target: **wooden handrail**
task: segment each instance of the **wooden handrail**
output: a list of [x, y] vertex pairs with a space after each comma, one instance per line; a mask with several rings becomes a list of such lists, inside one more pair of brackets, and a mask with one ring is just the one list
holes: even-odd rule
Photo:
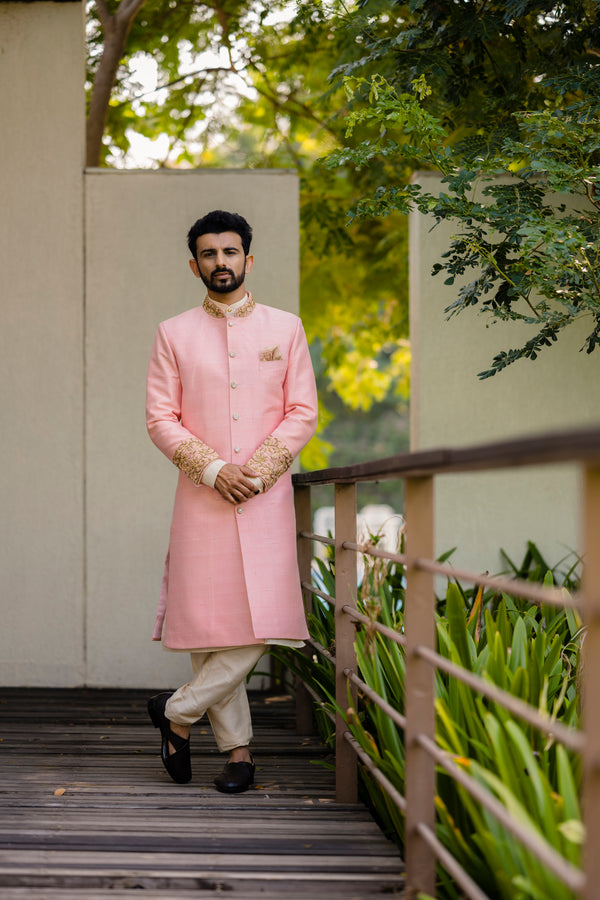
[[[534, 602], [580, 609], [585, 615], [586, 629], [584, 677], [587, 685], [596, 685], [600, 672], [600, 428], [566, 431], [469, 447], [409, 453], [357, 465], [294, 475], [298, 521], [298, 537], [303, 591], [335, 604], [335, 641], [336, 717], [337, 799], [349, 801], [355, 797], [353, 767], [344, 748], [351, 747], [390, 797], [406, 814], [407, 890], [434, 894], [436, 857], [472, 900], [482, 900], [485, 896], [436, 837], [433, 813], [436, 764], [458, 781], [582, 900], [594, 900], [600, 877], [600, 859], [594, 848], [600, 838], [600, 721], [592, 690], [583, 690], [585, 733], [552, 722], [535, 709], [435, 653], [433, 574], [442, 574], [527, 597]], [[513, 579], [492, 577], [446, 566], [433, 560], [433, 485], [434, 475], [553, 463], [578, 463], [583, 470], [584, 536], [585, 565], [583, 590], [574, 598], [557, 588], [548, 588]], [[539, 836], [515, 822], [502, 804], [467, 775], [435, 744], [433, 672], [443, 670], [583, 756], [585, 780], [584, 820], [588, 850], [582, 871], [573, 866]], [[406, 760], [406, 797], [401, 797], [349, 733], [341, 710], [346, 708], [348, 691], [358, 689], [403, 729]], [[407, 517], [412, 525], [406, 537], [406, 553], [391, 553], [356, 541], [356, 482], [404, 479]], [[405, 567], [406, 585], [404, 634], [400, 634], [360, 613], [351, 601], [356, 592], [356, 565], [350, 561], [360, 553], [383, 558]], [[405, 718], [356, 675], [356, 660], [348, 624], [360, 623], [405, 646]], [[324, 539], [310, 530], [310, 485], [336, 485], [336, 537]], [[312, 585], [307, 551], [312, 540], [335, 546], [336, 578], [335, 599]]]
[[299, 485], [339, 484], [403, 478], [413, 478], [444, 473], [470, 472], [488, 469], [518, 467], [576, 461], [600, 462], [600, 428], [570, 431], [556, 431], [530, 437], [482, 444], [461, 448], [446, 448], [405, 453], [369, 462], [302, 473], [293, 475], [293, 483]]

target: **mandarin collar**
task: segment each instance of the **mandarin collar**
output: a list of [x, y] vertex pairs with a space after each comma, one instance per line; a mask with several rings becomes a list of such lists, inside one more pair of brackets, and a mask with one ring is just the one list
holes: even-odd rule
[[[202, 308], [211, 316], [217, 318], [226, 318], [227, 315], [225, 311], [227, 308], [225, 304], [220, 304], [214, 301], [207, 295], [203, 303]], [[255, 308], [256, 304], [251, 294], [248, 292], [246, 298], [230, 315], [234, 317], [245, 317], [250, 315]]]

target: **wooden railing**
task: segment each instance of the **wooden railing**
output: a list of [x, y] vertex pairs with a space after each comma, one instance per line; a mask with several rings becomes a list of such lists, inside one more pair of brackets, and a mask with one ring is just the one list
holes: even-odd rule
[[[438, 839], [435, 826], [436, 767], [442, 768], [490, 812], [581, 900], [597, 900], [600, 889], [600, 708], [594, 689], [600, 684], [600, 429], [558, 433], [464, 448], [422, 451], [351, 466], [294, 475], [300, 575], [307, 602], [316, 595], [335, 605], [335, 657], [313, 642], [313, 651], [325, 652], [335, 667], [336, 702], [341, 711], [348, 707], [349, 688], [355, 705], [358, 689], [387, 713], [404, 731], [406, 796], [401, 795], [354, 740], [341, 713], [336, 714], [336, 791], [338, 802], [357, 801], [357, 756], [405, 815], [406, 897], [416, 897], [420, 891], [435, 896], [436, 863], [442, 864], [471, 900], [487, 900], [486, 896]], [[583, 583], [580, 594], [571, 598], [562, 591], [508, 578], [491, 578], [434, 561], [434, 480], [436, 475], [560, 462], [578, 463], [582, 471]], [[435, 617], [434, 574], [497, 589], [545, 604], [576, 607], [583, 615], [586, 629], [583, 695], [583, 731], [568, 728], [545, 717], [533, 707], [440, 656], [435, 650]], [[504, 806], [466, 774], [435, 744], [434, 675], [436, 668], [461, 681], [582, 756], [584, 778], [583, 803], [586, 840], [583, 869], [575, 868], [545, 841], [513, 819]], [[356, 608], [358, 554], [364, 553], [403, 564], [406, 573], [405, 628], [403, 635], [376, 623], [375, 630], [405, 647], [405, 716], [401, 715], [359, 679], [354, 648], [355, 622], [368, 621]], [[356, 512], [356, 483], [401, 478], [405, 483], [406, 553], [389, 553], [357, 543]], [[311, 485], [335, 485], [335, 540], [311, 532]], [[311, 574], [312, 541], [335, 547], [335, 599], [314, 587]], [[298, 729], [306, 733], [312, 718], [309, 692], [298, 691]]]

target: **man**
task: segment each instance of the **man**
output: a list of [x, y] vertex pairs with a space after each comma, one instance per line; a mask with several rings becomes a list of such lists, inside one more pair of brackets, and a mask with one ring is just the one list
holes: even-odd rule
[[203, 304], [160, 324], [152, 350], [147, 381], [147, 425], [151, 439], [179, 469], [170, 540], [154, 636], [170, 651], [190, 651], [194, 678], [171, 695], [166, 692], [148, 700], [148, 710], [154, 724], [161, 732], [161, 758], [169, 774], [179, 784], [191, 780], [189, 727], [207, 711], [219, 749], [230, 754], [228, 763], [214, 782], [218, 790], [229, 793], [246, 791], [254, 781], [254, 762], [249, 750], [252, 731], [244, 680], [270, 643], [300, 646], [307, 635], [296, 560], [296, 541], [290, 464], [315, 431], [317, 419], [316, 388], [306, 340], [300, 320], [292, 314], [256, 303], [245, 287], [245, 277], [252, 269], [251, 228], [243, 217], [217, 209], [197, 221], [188, 232], [191, 271], [208, 289]]

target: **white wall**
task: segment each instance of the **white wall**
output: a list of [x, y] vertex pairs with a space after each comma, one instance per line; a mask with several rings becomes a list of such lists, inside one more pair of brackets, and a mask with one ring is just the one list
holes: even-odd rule
[[[446, 322], [443, 309], [455, 299], [459, 287], [443, 285], [444, 276], [431, 277], [431, 268], [445, 249], [456, 226], [446, 222], [431, 231], [432, 220], [415, 212], [410, 217], [410, 264], [411, 337], [413, 357], [411, 395], [411, 449], [458, 446], [595, 424], [600, 421], [600, 353], [578, 353], [587, 330], [573, 325], [552, 348], [543, 351], [536, 361], [522, 360], [492, 378], [479, 382], [477, 373], [489, 367], [493, 356], [500, 350], [521, 345], [526, 338], [523, 324], [502, 322], [486, 328], [486, 320], [471, 309]], [[458, 546], [453, 562], [495, 572], [503, 568], [498, 550], [501, 546], [519, 563], [529, 540], [535, 540], [551, 565], [579, 545], [579, 489], [577, 473], [572, 466], [553, 466], [542, 468], [447, 476], [436, 480], [436, 553]], [[440, 189], [439, 178], [430, 172], [420, 175], [429, 191]]]
[[2, 621], [0, 632], [0, 684], [72, 684], [84, 681], [83, 526], [83, 310], [82, 171], [84, 159], [82, 5], [75, 3], [9, 3], [0, 3], [0, 198], [0, 286], [3, 319], [0, 331], [0, 374], [2, 389], [0, 404], [0, 554]]
[[201, 303], [205, 295], [204, 285], [192, 276], [188, 266], [187, 231], [196, 219], [214, 207], [242, 213], [253, 226], [255, 263], [247, 283], [257, 300], [298, 312], [298, 178], [293, 171], [123, 172], [95, 169], [86, 174], [86, 376], [87, 640], [86, 682], [91, 685], [122, 685], [137, 686], [175, 684], [189, 676], [189, 656], [162, 651], [161, 645], [150, 641], [166, 550], [177, 471], [147, 438], [144, 417], [146, 367], [154, 333], [160, 321]]

